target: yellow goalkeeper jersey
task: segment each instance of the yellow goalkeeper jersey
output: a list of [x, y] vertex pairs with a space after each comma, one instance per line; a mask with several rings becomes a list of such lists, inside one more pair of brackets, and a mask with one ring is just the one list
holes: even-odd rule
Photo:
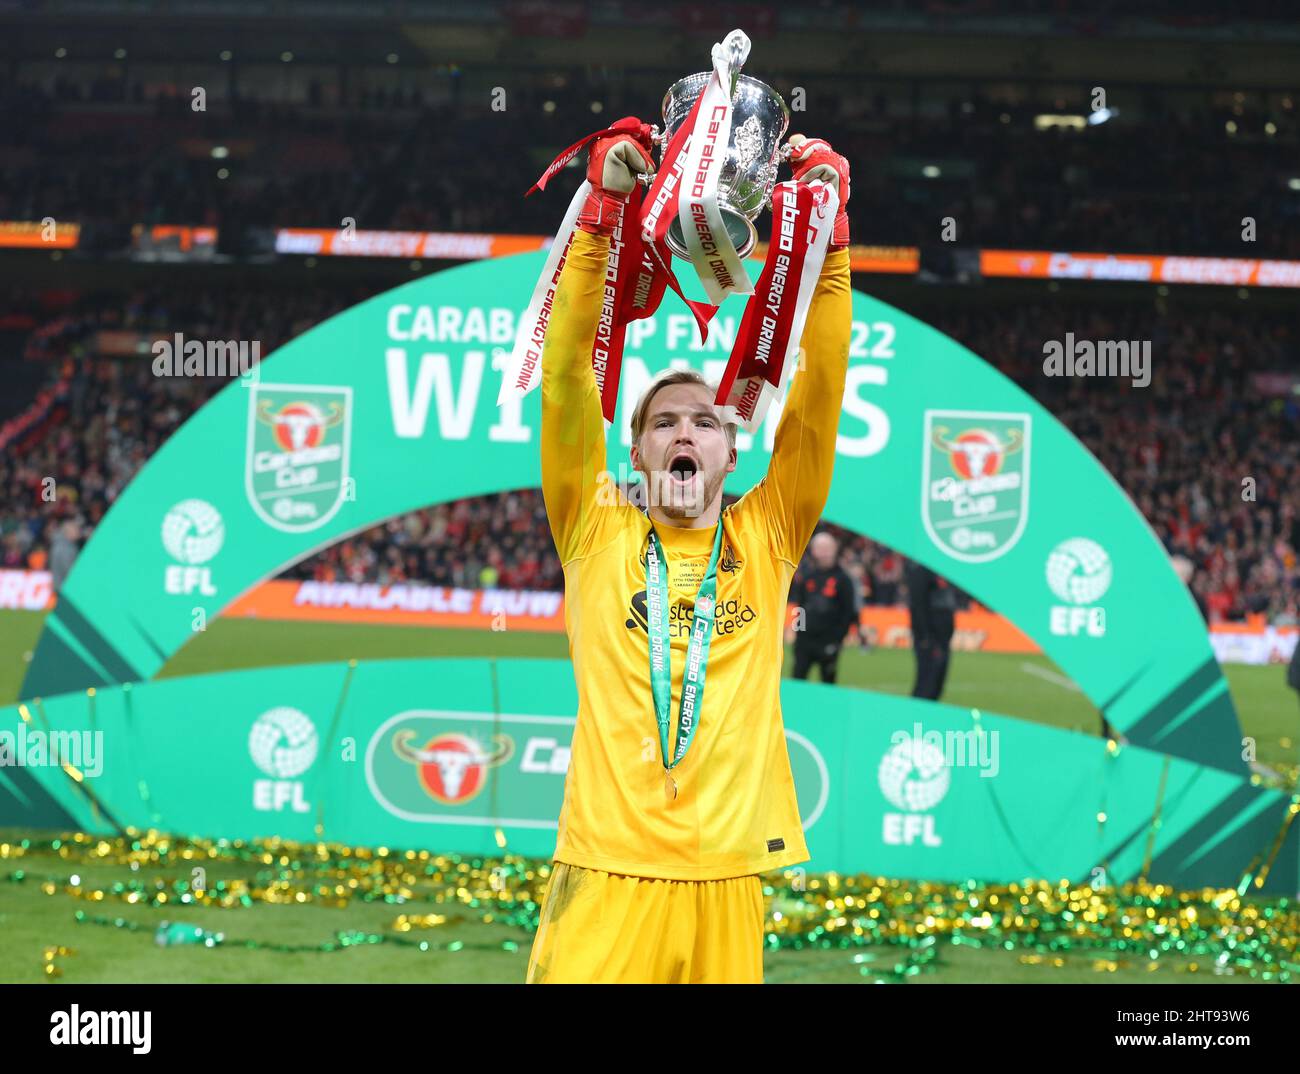
[[[792, 377], [766, 477], [722, 513], [724, 533], [717, 573], [717, 605], [703, 701], [693, 742], [673, 773], [680, 790], [673, 801], [667, 795], [650, 679], [644, 558], [651, 524], [646, 514], [621, 495], [607, 471], [604, 421], [590, 356], [602, 303], [609, 239], [578, 231], [562, 268], [542, 356], [542, 493], [565, 576], [565, 618], [579, 701], [554, 860], [613, 873], [676, 880], [721, 880], [791, 865], [808, 859], [778, 700], [785, 616], [791, 578], [827, 500], [845, 382], [851, 326], [851, 284], [847, 250], [828, 253], [806, 320], [803, 362]], [[672, 686], [670, 743], [674, 738], [695, 597], [709, 558], [715, 530], [656, 525], [668, 566]]]

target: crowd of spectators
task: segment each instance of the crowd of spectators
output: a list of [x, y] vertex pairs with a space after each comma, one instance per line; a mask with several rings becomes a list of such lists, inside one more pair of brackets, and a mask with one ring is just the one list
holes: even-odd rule
[[404, 515], [350, 537], [291, 569], [285, 576], [319, 581], [412, 583], [471, 588], [496, 588], [563, 591], [563, 574], [549, 533], [541, 489], [521, 489], [503, 493], [446, 503]]
[[[655, 117], [663, 80], [643, 75], [610, 86], [576, 68], [512, 78], [486, 71], [438, 75], [438, 89], [342, 87], [312, 82], [302, 100], [215, 97], [204, 112], [194, 112], [189, 90], [124, 82], [119, 88], [127, 114], [82, 105], [79, 86], [0, 82], [0, 220], [70, 219], [87, 225], [87, 243], [125, 244], [133, 224], [216, 225], [228, 250], [254, 247], [254, 232], [285, 226], [337, 228], [348, 217], [360, 228], [550, 233], [562, 211], [559, 193], [523, 199], [522, 192], [556, 153], [579, 137], [626, 113]], [[875, 244], [938, 244], [946, 217], [955, 221], [957, 243], [1002, 248], [1300, 258], [1297, 144], [1300, 139], [1300, 101], [1286, 94], [1205, 94], [1192, 99], [1153, 89], [1114, 88], [1108, 101], [1116, 114], [1103, 124], [1037, 129], [1040, 115], [1091, 115], [1093, 102], [1081, 88], [1070, 98], [1030, 83], [957, 89], [906, 83], [852, 90], [838, 79], [808, 82], [800, 126], [815, 115], [816, 131], [857, 164], [849, 212], [856, 241]], [[509, 169], [483, 164], [507, 158]]]
[[[1190, 585], [1204, 614], [1211, 620], [1239, 620], [1258, 613], [1280, 622], [1300, 622], [1300, 394], [1271, 394], [1255, 375], [1287, 370], [1300, 385], [1300, 323], [1294, 315], [1237, 308], [1168, 307], [1160, 301], [1154, 304], [1090, 304], [1074, 307], [1046, 303], [945, 310], [922, 317], [991, 362], [1041, 403], [1086, 445], [1134, 502], [1172, 556], [1186, 558], [1195, 568]], [[1124, 379], [1044, 376], [1044, 342], [1063, 339], [1068, 331], [1078, 339], [1151, 341], [1151, 384], [1139, 388]], [[861, 557], [868, 588], [884, 574], [883, 602], [895, 601], [901, 568], [895, 555], [858, 535], [841, 534], [849, 549], [849, 572]], [[1053, 474], [1049, 480], [1069, 481], [1069, 474]]]
[[[299, 291], [271, 296], [264, 291], [171, 286], [128, 296], [91, 294], [46, 317], [24, 339], [23, 358], [48, 367], [50, 382], [65, 381], [44, 419], [0, 446], [0, 567], [67, 567], [66, 557], [52, 556], [54, 540], [86, 538], [138, 470], [223, 383], [215, 378], [155, 378], [149, 356], [111, 360], [95, 357], [95, 333], [107, 329], [186, 334], [189, 338], [254, 339], [261, 343], [263, 355], [363, 296], [350, 290]], [[15, 295], [15, 307], [40, 307], [32, 295]]]
[[[1295, 315], [1230, 306], [1168, 308], [1155, 302], [1006, 304], [912, 311], [983, 356], [1041, 402], [1084, 443], [1129, 494], [1171, 554], [1194, 564], [1193, 591], [1210, 619], [1239, 619], [1254, 613], [1294, 621], [1300, 599], [1300, 396], [1269, 395], [1255, 379], [1260, 372], [1300, 370], [1300, 342]], [[102, 327], [136, 327], [201, 337], [262, 339], [263, 354], [365, 295], [340, 288], [272, 295], [246, 287], [211, 292], [178, 288], [121, 298], [87, 295], [28, 335], [27, 353], [67, 383], [48, 416], [0, 451], [0, 566], [66, 569], [72, 547], [87, 537], [126, 484], [174, 430], [225, 382], [218, 380], [153, 377], [146, 358], [104, 359], [91, 356], [93, 332]], [[523, 489], [422, 509], [352, 536], [290, 569], [288, 578], [559, 590], [564, 583], [538, 489]], [[1151, 385], [1140, 389], [1110, 378], [1048, 377], [1043, 374], [1043, 344], [1070, 331], [1078, 338], [1152, 340]], [[827, 525], [841, 540], [844, 563], [866, 603], [892, 604], [903, 600], [903, 559], [865, 536]]]
[[[248, 253], [258, 232], [275, 227], [337, 227], [350, 217], [358, 228], [550, 233], [572, 185], [524, 200], [521, 192], [562, 147], [624, 113], [653, 117], [664, 87], [661, 75], [643, 69], [611, 81], [594, 67], [440, 70], [403, 85], [372, 82], [356, 71], [323, 81], [285, 77], [281, 92], [241, 94], [232, 68], [197, 112], [190, 87], [154, 83], [125, 67], [82, 63], [53, 78], [28, 79], [15, 64], [0, 79], [0, 220], [69, 220], [83, 224], [84, 250], [120, 250], [135, 224], [211, 225], [220, 228], [224, 249]], [[996, 85], [874, 83], [837, 77], [807, 80], [804, 113], [855, 165], [850, 215], [855, 242], [931, 246], [951, 216], [959, 245], [1300, 258], [1300, 102], [1285, 94], [1112, 87], [1108, 122], [1042, 129], [1036, 116], [1089, 114], [1093, 103], [1080, 87], [1069, 97], [1039, 81], [1008, 79]], [[1132, 498], [1171, 554], [1193, 564], [1192, 589], [1209, 619], [1238, 619], [1254, 613], [1294, 622], [1300, 613], [1300, 396], [1269, 394], [1254, 375], [1300, 369], [1297, 316], [1236, 305], [1172, 306], [1166, 300], [1063, 302], [1045, 295], [1039, 303], [945, 306], [918, 294], [912, 312], [980, 354], [1033, 395], [1079, 437]], [[101, 358], [95, 334], [108, 328], [260, 342], [262, 355], [370, 294], [362, 284], [292, 289], [177, 280], [148, 290], [60, 295], [13, 290], [0, 317], [0, 350], [18, 332], [24, 368], [49, 371], [34, 391], [0, 396], [0, 567], [50, 568], [60, 581], [81, 545], [135, 473], [224, 381], [152, 377], [147, 358]], [[295, 578], [558, 590], [564, 585], [538, 489], [518, 490], [419, 510], [352, 536], [289, 570]], [[1070, 331], [1078, 338], [1151, 340], [1151, 386], [1043, 375], [1043, 344]], [[827, 525], [841, 540], [843, 563], [867, 603], [894, 604], [905, 598], [901, 555], [865, 537]], [[1025, 0], [1001, 8], [1014, 14], [1077, 16], [1083, 9], [1055, 0]], [[952, 16], [982, 11], [982, 0], [925, 5]], [[1240, 13], [1276, 17], [1270, 0], [1248, 0]], [[1087, 15], [1121, 16], [1128, 8], [1108, 0]], [[873, 7], [903, 13], [916, 5], [883, 0]], [[1165, 4], [1169, 16], [1191, 14], [1199, 5]], [[822, 2], [820, 21], [829, 25], [839, 6]], [[789, 95], [778, 62], [770, 81]]]

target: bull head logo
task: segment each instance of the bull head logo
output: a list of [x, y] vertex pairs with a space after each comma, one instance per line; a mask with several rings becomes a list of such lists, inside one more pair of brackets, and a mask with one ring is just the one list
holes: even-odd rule
[[271, 402], [262, 399], [257, 406], [257, 419], [272, 427], [277, 444], [285, 451], [298, 451], [319, 446], [324, 436], [325, 430], [342, 422], [345, 408], [338, 402], [330, 402], [328, 415], [322, 413], [319, 407], [309, 402], [297, 401], [286, 404], [276, 413]]
[[420, 747], [413, 744], [417, 737], [415, 730], [404, 729], [393, 736], [393, 749], [400, 758], [418, 766], [421, 784], [430, 796], [445, 804], [460, 804], [475, 796], [485, 784], [487, 768], [502, 764], [512, 756], [514, 749], [513, 741], [505, 735], [493, 735], [493, 745], [486, 749], [477, 741], [465, 735], [454, 733], [439, 734]]
[[955, 473], [965, 480], [995, 476], [1001, 470], [1004, 457], [1020, 450], [1023, 445], [1023, 435], [1020, 429], [1009, 429], [1005, 442], [988, 430], [979, 428], [967, 429], [952, 440], [946, 438], [950, 431], [947, 426], [935, 426], [933, 433], [933, 445], [948, 454], [950, 463]]

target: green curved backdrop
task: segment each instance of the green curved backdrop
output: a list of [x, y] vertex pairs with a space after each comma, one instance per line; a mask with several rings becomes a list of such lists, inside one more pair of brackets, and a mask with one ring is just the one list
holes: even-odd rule
[[[228, 839], [266, 837], [491, 855], [507, 853], [547, 857], [553, 852], [578, 696], [569, 660], [479, 659], [378, 661], [254, 669], [110, 688], [0, 710], [0, 734], [28, 725], [53, 731], [100, 730], [103, 772], [80, 785], [50, 766], [31, 770], [80, 831], [109, 832], [119, 825]], [[1258, 875], [1263, 893], [1294, 894], [1297, 875], [1297, 838], [1277, 839], [1288, 819], [1290, 796], [1253, 785], [1250, 779], [1131, 745], [1116, 750], [1102, 738], [942, 704], [783, 679], [781, 699], [795, 784], [811, 856], [804, 869], [953, 881], [1043, 878], [1109, 886], [1143, 877], [1182, 888], [1229, 887]], [[416, 763], [402, 743], [422, 747], [434, 762]]]
[[[21, 693], [27, 698], [150, 679], [196, 631], [244, 591], [347, 534], [432, 503], [539, 484], [539, 392], [498, 410], [500, 371], [544, 255], [538, 253], [462, 266], [414, 281], [343, 312], [281, 348], [258, 368], [256, 381], [235, 381], [218, 393], [159, 450], [114, 504], [75, 564], [39, 641]], [[1132, 744], [1238, 778], [1246, 775], [1237, 716], [1194, 603], [1172, 570], [1155, 535], [1111, 477], [1061, 424], [994, 368], [938, 331], [865, 294], [855, 291], [852, 344], [827, 519], [876, 539], [940, 572], [1030, 634]], [[671, 362], [720, 376], [743, 306], [734, 298], [718, 313], [708, 346], [700, 348], [689, 312], [670, 297], [654, 317], [630, 327], [616, 422], [608, 439], [611, 470], [628, 469], [626, 418], [651, 375]], [[760, 434], [739, 437], [739, 463], [726, 488], [740, 494], [764, 474], [779, 413], [774, 406]], [[23, 769], [11, 769], [0, 798], [0, 816], [65, 813]]]

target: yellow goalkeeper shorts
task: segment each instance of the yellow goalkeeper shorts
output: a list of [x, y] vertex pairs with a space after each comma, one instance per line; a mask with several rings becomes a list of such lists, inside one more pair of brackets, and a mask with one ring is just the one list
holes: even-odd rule
[[528, 968], [526, 983], [761, 983], [765, 909], [761, 881], [757, 875], [713, 881], [682, 881], [626, 876], [556, 862], [546, 890]]

